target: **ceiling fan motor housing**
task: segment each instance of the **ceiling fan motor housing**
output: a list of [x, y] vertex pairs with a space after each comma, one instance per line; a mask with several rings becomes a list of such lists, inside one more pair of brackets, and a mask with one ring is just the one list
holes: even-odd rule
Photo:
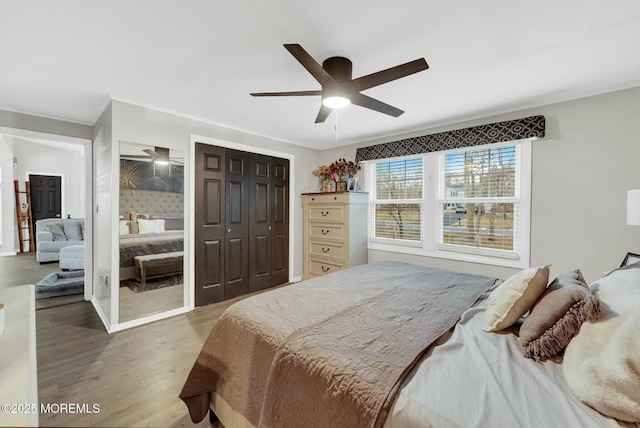
[[339, 83], [348, 82], [352, 80], [352, 62], [348, 58], [342, 57], [330, 57], [323, 61], [322, 68], [330, 75]]
[[322, 67], [335, 81], [338, 85], [333, 84], [323, 85], [322, 87], [323, 91], [322, 96], [323, 100], [333, 97], [349, 98], [346, 89], [352, 78], [352, 63], [348, 58], [336, 56], [337, 57], [330, 57], [323, 61]]

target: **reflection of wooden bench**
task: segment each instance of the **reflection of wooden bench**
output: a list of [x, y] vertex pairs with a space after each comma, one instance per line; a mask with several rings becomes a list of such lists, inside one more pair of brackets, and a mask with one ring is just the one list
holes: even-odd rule
[[163, 253], [144, 255], [135, 257], [135, 277], [141, 284], [141, 290], [146, 290], [146, 280], [179, 274], [183, 273], [183, 251], [178, 252]]

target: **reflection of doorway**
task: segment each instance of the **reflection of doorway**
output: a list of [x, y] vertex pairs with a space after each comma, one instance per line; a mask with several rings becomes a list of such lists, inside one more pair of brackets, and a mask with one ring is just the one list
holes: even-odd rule
[[29, 178], [31, 194], [31, 203], [33, 223], [33, 230], [35, 230], [35, 221], [47, 218], [61, 218], [62, 197], [61, 184], [61, 176], [38, 175], [30, 174]]

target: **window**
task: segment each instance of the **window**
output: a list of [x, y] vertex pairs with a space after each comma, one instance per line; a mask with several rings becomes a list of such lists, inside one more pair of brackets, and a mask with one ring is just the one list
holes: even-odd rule
[[423, 163], [421, 158], [410, 159], [398, 160], [377, 163], [374, 168], [375, 186], [373, 209], [370, 235], [373, 239], [386, 240], [390, 239], [402, 243], [421, 242], [422, 235], [423, 175]]
[[517, 220], [519, 216], [519, 161], [520, 153], [519, 146], [511, 145], [499, 147], [487, 148], [446, 153], [439, 156], [439, 229], [438, 244], [440, 249], [490, 255], [501, 257], [517, 257], [514, 250], [517, 246], [517, 235], [513, 233], [518, 227]]
[[371, 204], [369, 248], [428, 256], [517, 267], [527, 266], [529, 255], [530, 159], [531, 139], [420, 155], [413, 157], [372, 162], [367, 170]]

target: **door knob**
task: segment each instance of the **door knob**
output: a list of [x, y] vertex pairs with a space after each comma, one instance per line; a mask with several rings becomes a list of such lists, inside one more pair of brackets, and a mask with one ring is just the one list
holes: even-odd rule
[[270, 230], [272, 230], [272, 227], [270, 226], [267, 228]]
[[231, 233], [232, 229], [230, 228], [226, 231], [229, 233]]

